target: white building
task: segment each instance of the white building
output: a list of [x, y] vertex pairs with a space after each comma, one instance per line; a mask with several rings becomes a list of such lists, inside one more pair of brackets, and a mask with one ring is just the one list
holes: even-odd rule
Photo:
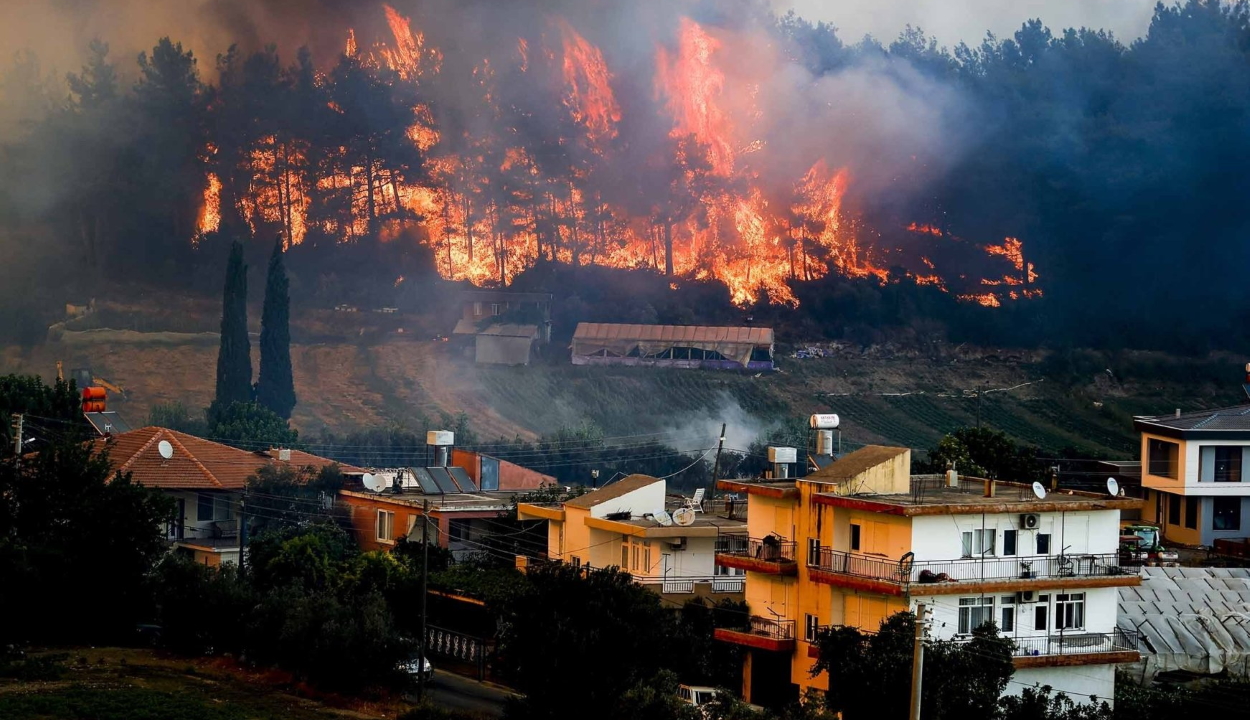
[[688, 503], [667, 496], [666, 481], [645, 475], [631, 475], [597, 490], [562, 503], [547, 505], [523, 503], [517, 507], [520, 520], [546, 520], [548, 524], [548, 559], [597, 568], [615, 566], [630, 573], [636, 581], [667, 595], [707, 595], [742, 594], [744, 575], [741, 570], [716, 567], [716, 553], [741, 540], [745, 545], [746, 527], [744, 520], [716, 514], [701, 504], [689, 503], [697, 509], [691, 524], [683, 526], [672, 520], [671, 512]]

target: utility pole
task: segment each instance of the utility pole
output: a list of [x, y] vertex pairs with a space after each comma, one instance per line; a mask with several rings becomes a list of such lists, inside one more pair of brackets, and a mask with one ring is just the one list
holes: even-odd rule
[[15, 467], [20, 466], [23, 444], [24, 422], [24, 414], [17, 413], [12, 416], [14, 425], [14, 457]]
[[[245, 489], [239, 504], [239, 539], [240, 543], [239, 556], [239, 575], [243, 577], [246, 573], [246, 568], [245, 561], [247, 549], [247, 517], [246, 513], [247, 507], [247, 491]], [[184, 518], [179, 518], [177, 522], [182, 523]]]
[[429, 500], [425, 499], [423, 503], [422, 514], [422, 535], [423, 557], [421, 589], [420, 633], [418, 641], [418, 661], [419, 665], [418, 682], [418, 701], [423, 702], [425, 698], [426, 641], [427, 633], [427, 602], [428, 560]]
[[976, 397], [977, 401], [976, 405], [977, 423], [976, 428], [981, 429], [981, 400], [984, 388], [982, 387], [977, 388]]
[[718, 445], [712, 476], [713, 489], [715, 489], [715, 483], [718, 477], [722, 452], [724, 443], [727, 424], [722, 422], [722, 427], [720, 433]]
[[910, 720], [920, 720], [922, 687], [924, 623], [926, 608], [925, 604], [921, 603], [917, 607], [913, 653], [910, 712], [909, 716]]

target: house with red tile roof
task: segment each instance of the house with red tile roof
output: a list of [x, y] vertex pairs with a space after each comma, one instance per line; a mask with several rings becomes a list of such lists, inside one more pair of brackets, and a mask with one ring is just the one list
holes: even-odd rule
[[[189, 553], [199, 562], [211, 565], [238, 561], [240, 551], [238, 507], [248, 479], [265, 466], [284, 465], [296, 468], [320, 468], [337, 464], [333, 460], [292, 449], [273, 449], [255, 452], [246, 451], [166, 428], [145, 427], [93, 441], [95, 451], [107, 451], [113, 470], [131, 474], [135, 482], [164, 490], [174, 498], [177, 506], [176, 513], [167, 530], [170, 541], [181, 551]], [[338, 464], [346, 475], [359, 475], [365, 472], [360, 468]], [[161, 453], [162, 442], [168, 442], [168, 457]]]

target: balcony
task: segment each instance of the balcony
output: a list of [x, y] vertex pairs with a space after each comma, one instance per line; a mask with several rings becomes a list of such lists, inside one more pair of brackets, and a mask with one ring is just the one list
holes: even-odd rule
[[715, 563], [719, 566], [728, 567], [770, 574], [791, 575], [797, 573], [797, 565], [795, 561], [796, 543], [792, 541], [787, 541], [778, 536], [771, 536], [763, 538], [752, 538], [728, 535], [717, 538]]
[[779, 620], [755, 616], [749, 618], [747, 626], [742, 628], [717, 628], [714, 632], [714, 637], [719, 640], [757, 649], [780, 652], [792, 652], [795, 646], [795, 620]]
[[1137, 631], [1128, 631], [1117, 628], [1109, 633], [1089, 633], [1077, 631], [1046, 636], [1014, 638], [1013, 664], [1016, 668], [1066, 666], [1131, 662], [1137, 661], [1140, 636]]
[[816, 557], [809, 557], [808, 565], [815, 581], [891, 594], [944, 594], [969, 591], [980, 585], [992, 590], [1011, 591], [1039, 586], [1060, 587], [1067, 585], [1086, 587], [1129, 585], [1141, 582], [1135, 568], [1122, 566], [1119, 553], [1088, 554], [1060, 556], [1025, 556], [970, 558], [939, 561], [912, 561], [909, 555], [898, 561], [822, 547]]
[[635, 576], [635, 581], [654, 590], [658, 589], [664, 595], [703, 594], [741, 594], [745, 588], [745, 576], [671, 576], [666, 578], [661, 576]]

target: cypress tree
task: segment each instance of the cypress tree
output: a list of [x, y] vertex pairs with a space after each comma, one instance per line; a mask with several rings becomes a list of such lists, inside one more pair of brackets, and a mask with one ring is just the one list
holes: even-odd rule
[[220, 345], [217, 369], [215, 399], [210, 414], [223, 412], [236, 402], [250, 402], [252, 398], [250, 347], [247, 326], [247, 268], [244, 262], [242, 245], [236, 241], [232, 245], [224, 284]]
[[289, 311], [289, 284], [283, 261], [283, 241], [279, 236], [269, 262], [262, 315], [262, 326], [260, 338], [261, 352], [259, 376], [257, 387], [257, 401], [283, 418], [288, 420], [296, 403], [290, 352]]

